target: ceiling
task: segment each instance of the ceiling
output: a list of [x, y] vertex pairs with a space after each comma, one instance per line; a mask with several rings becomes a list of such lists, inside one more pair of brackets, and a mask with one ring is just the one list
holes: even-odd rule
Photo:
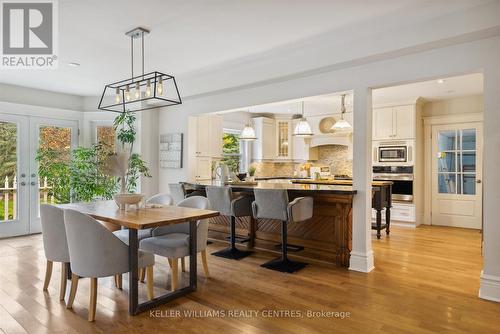
[[[235, 60], [264, 54], [269, 51], [304, 40], [322, 33], [352, 26], [354, 30], [361, 22], [388, 17], [402, 24], [412, 21], [421, 21], [487, 2], [487, 0], [371, 0], [248, 0], [244, 1], [224, 0], [150, 0], [134, 1], [112, 0], [60, 0], [59, 5], [60, 10], [59, 49], [59, 68], [54, 70], [0, 70], [0, 83], [5, 83], [85, 96], [99, 95], [104, 84], [130, 77], [129, 41], [123, 33], [137, 26], [142, 26], [151, 30], [151, 34], [146, 37], [146, 71], [154, 69], [179, 76], [195, 73], [201, 70], [220, 67]], [[80, 63], [81, 67], [69, 67], [70, 62]]]
[[[421, 98], [427, 101], [434, 101], [443, 100], [466, 96], [483, 94], [483, 75], [479, 73], [465, 75], [444, 78], [377, 89], [372, 91], [372, 99], [373, 105], [377, 105], [405, 103]], [[310, 116], [322, 114], [336, 113], [340, 112], [341, 94], [347, 94], [346, 101], [347, 112], [352, 111], [352, 91], [347, 91], [318, 96], [311, 97], [249, 107], [239, 111], [246, 111], [256, 114], [279, 114], [289, 115], [301, 113], [301, 104], [304, 100], [304, 112], [306, 116]]]

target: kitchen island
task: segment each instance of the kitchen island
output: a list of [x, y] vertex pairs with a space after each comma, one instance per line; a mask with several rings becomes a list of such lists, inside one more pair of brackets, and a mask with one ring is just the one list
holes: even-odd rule
[[[312, 184], [294, 184], [290, 182], [272, 182], [260, 181], [252, 184], [240, 183], [229, 184], [233, 191], [253, 195], [253, 188], [272, 189], [286, 189], [290, 200], [303, 196], [311, 196], [314, 200], [314, 208], [312, 220], [299, 223], [291, 223], [288, 228], [289, 244], [298, 246], [296, 252], [290, 251], [289, 256], [331, 263], [347, 267], [349, 263], [350, 252], [352, 248], [352, 204], [356, 191], [348, 185]], [[237, 220], [237, 234], [248, 236], [249, 240], [248, 246], [277, 252], [276, 246], [280, 241], [280, 222], [269, 219], [261, 219], [257, 221], [251, 217], [244, 217]], [[210, 219], [210, 238], [224, 240], [229, 232], [229, 217], [218, 216]], [[207, 185], [222, 185], [216, 181], [185, 182], [186, 190], [192, 190], [203, 191]]]

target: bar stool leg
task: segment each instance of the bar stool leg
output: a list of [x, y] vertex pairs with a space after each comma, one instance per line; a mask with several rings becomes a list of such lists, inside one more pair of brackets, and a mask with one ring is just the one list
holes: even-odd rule
[[252, 254], [252, 251], [242, 251], [237, 248], [235, 244], [236, 242], [236, 217], [232, 216], [229, 218], [231, 219], [230, 226], [231, 230], [230, 235], [230, 247], [216, 252], [212, 253], [212, 255], [225, 258], [236, 260], [246, 257]]
[[290, 260], [287, 255], [288, 251], [287, 246], [287, 221], [282, 221], [281, 224], [282, 233], [281, 237], [282, 241], [282, 253], [281, 257], [275, 259], [265, 263], [260, 266], [262, 267], [273, 270], [282, 272], [291, 273], [295, 272], [305, 267], [308, 264], [306, 263], [295, 261]]

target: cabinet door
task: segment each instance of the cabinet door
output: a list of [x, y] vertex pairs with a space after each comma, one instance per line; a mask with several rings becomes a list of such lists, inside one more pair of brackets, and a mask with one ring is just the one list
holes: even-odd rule
[[290, 121], [286, 120], [277, 120], [275, 129], [276, 133], [276, 159], [290, 159], [291, 157], [292, 150], [291, 129], [290, 131], [291, 126]]
[[392, 108], [394, 109], [395, 127], [395, 134], [394, 138], [399, 139], [411, 139], [415, 138], [415, 109], [413, 105], [408, 105], [404, 106], [399, 106]]
[[216, 115], [210, 117], [210, 123], [209, 130], [210, 134], [209, 138], [210, 152], [210, 156], [214, 158], [222, 158], [223, 134], [223, 125], [221, 116]]
[[374, 109], [373, 114], [373, 139], [378, 140], [393, 139], [395, 135], [394, 130], [393, 107], [386, 108]]
[[262, 125], [262, 138], [260, 142], [262, 146], [262, 159], [275, 159], [276, 155], [275, 142], [275, 125], [273, 120], [269, 121], [265, 120]]
[[196, 128], [197, 134], [197, 156], [202, 156], [209, 157], [210, 155], [210, 126], [209, 127], [210, 121], [209, 116], [199, 116], [197, 122], [197, 130]]
[[199, 180], [207, 180], [211, 179], [211, 158], [207, 157], [197, 157], [196, 166], [196, 179]]

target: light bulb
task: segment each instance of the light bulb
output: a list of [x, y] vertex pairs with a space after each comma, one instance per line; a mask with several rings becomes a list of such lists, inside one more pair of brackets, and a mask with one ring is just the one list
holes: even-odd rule
[[163, 93], [163, 81], [161, 76], [160, 76], [158, 81], [157, 88], [157, 93], [158, 95], [162, 95]]
[[141, 97], [140, 84], [141, 83], [137, 82], [135, 88], [135, 99], [137, 100]]
[[150, 97], [151, 95], [151, 84], [150, 80], [148, 80], [146, 86], [145, 95], [146, 97]]
[[130, 89], [129, 85], [126, 85], [125, 94], [125, 99], [128, 103], [131, 99], [130, 93]]
[[119, 104], [121, 99], [120, 96], [120, 89], [118, 88], [116, 88], [115, 103], [118, 104]]

